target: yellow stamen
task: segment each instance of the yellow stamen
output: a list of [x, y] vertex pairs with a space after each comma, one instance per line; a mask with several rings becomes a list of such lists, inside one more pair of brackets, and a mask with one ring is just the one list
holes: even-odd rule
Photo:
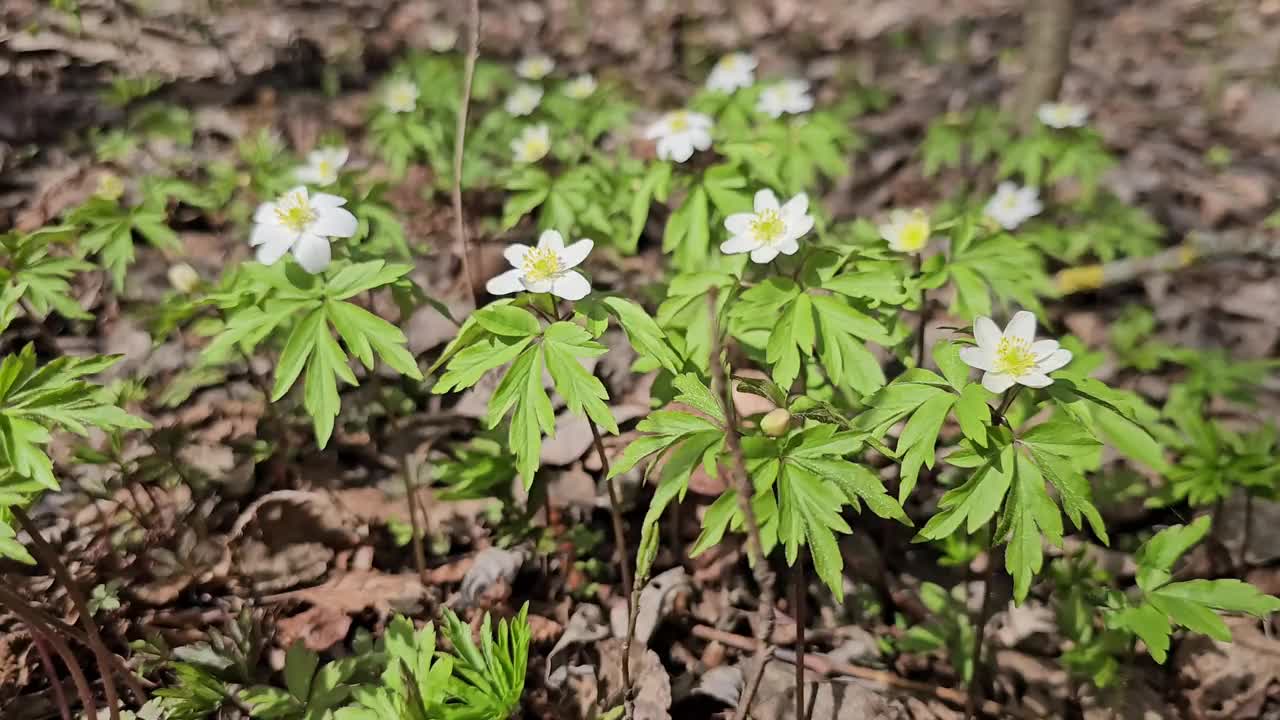
[[561, 272], [561, 262], [557, 253], [549, 248], [534, 247], [527, 252], [522, 263], [522, 269], [526, 279], [537, 282], [550, 280]]
[[751, 234], [757, 241], [766, 245], [773, 245], [784, 237], [786, 226], [778, 211], [770, 209], [759, 213], [751, 221], [749, 227]]
[[313, 222], [317, 219], [316, 213], [310, 208], [305, 195], [300, 192], [287, 196], [277, 205], [275, 212], [278, 223], [295, 232], [302, 232]]
[[678, 112], [671, 115], [669, 122], [669, 126], [672, 131], [681, 132], [688, 130], [690, 125], [687, 112]]
[[996, 372], [1007, 374], [1017, 377], [1027, 375], [1035, 369], [1036, 360], [1027, 342], [1018, 338], [1005, 337], [1000, 340], [995, 353], [993, 368]]
[[902, 228], [899, 240], [899, 245], [902, 250], [908, 252], [915, 252], [921, 250], [927, 243], [930, 236], [930, 226], [928, 220], [913, 219], [907, 222]]

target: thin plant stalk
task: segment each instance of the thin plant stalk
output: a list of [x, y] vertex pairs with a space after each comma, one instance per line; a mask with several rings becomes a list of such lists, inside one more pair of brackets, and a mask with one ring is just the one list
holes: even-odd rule
[[758, 642], [752, 674], [744, 685], [734, 716], [735, 720], [745, 720], [763, 674], [765, 665], [773, 651], [771, 640], [775, 620], [774, 611], [774, 575], [764, 554], [759, 527], [752, 504], [754, 493], [747, 471], [739, 436], [732, 389], [723, 362], [723, 346], [717, 309], [717, 291], [713, 288], [708, 296], [712, 344], [710, 362], [712, 389], [721, 399], [726, 418], [725, 443], [731, 457], [730, 483], [737, 496], [738, 508], [743, 518], [747, 536], [746, 548], [760, 595], [758, 610], [757, 638]]
[[83, 593], [56, 551], [43, 537], [38, 528], [20, 507], [14, 505], [10, 511], [30, 537], [37, 558], [53, 572], [55, 577], [66, 589], [70, 598], [78, 613], [80, 623], [85, 631], [101, 672], [108, 709], [111, 720], [120, 720], [120, 706], [118, 690], [115, 683], [109, 651], [106, 646]]
[[973, 669], [969, 684], [966, 706], [966, 718], [976, 720], [979, 706], [982, 700], [982, 667], [985, 630], [992, 612], [993, 583], [996, 564], [996, 547], [993, 543], [988, 550], [987, 566], [983, 578], [983, 597], [975, 627], [973, 662]]
[[63, 688], [62, 681], [58, 678], [55, 665], [49, 653], [48, 646], [42, 633], [34, 628], [31, 628], [31, 639], [47, 675], [54, 695], [54, 700], [62, 720], [72, 720], [72, 714]]
[[795, 710], [797, 720], [802, 720], [806, 717], [805, 690], [805, 597], [807, 592], [804, 553], [801, 554], [793, 568], [793, 611], [795, 615], [796, 631], [795, 649], [796, 659], [794, 664], [795, 674]]
[[402, 475], [411, 529], [411, 539], [415, 568], [419, 577], [425, 580], [427, 575], [426, 562], [423, 544], [423, 532], [419, 517], [419, 510], [417, 490], [420, 465], [413, 459], [413, 451], [409, 451], [404, 454]]
[[588, 423], [592, 434], [594, 447], [601, 463], [610, 500], [610, 510], [616, 553], [622, 579], [624, 596], [627, 602], [628, 620], [628, 632], [623, 642], [622, 664], [621, 669], [624, 699], [627, 716], [631, 716], [633, 680], [631, 676], [630, 657], [638, 604], [635, 597], [636, 590], [631, 568], [621, 503], [621, 498], [616, 478], [609, 478], [610, 466], [599, 429], [594, 420], [588, 418]]
[[[83, 708], [88, 717], [96, 717], [98, 711], [91, 687], [74, 654], [64, 639], [44, 624], [35, 609], [19, 596], [0, 585], [0, 605], [10, 610], [32, 629], [33, 636], [42, 635], [54, 649], [62, 659], [72, 677]], [[104, 683], [108, 681], [108, 673], [104, 673]]]
[[[923, 368], [925, 360], [926, 337], [927, 327], [930, 317], [930, 310], [928, 302], [927, 290], [923, 286], [920, 291], [920, 324], [916, 350], [916, 367]], [[915, 255], [915, 271], [918, 279], [923, 273], [923, 250]]]
[[452, 202], [455, 219], [456, 251], [460, 256], [470, 304], [476, 302], [475, 284], [470, 265], [469, 249], [463, 213], [462, 194], [462, 169], [468, 112], [479, 48], [480, 17], [478, 0], [470, 0], [468, 45], [465, 62], [461, 101], [459, 106], [456, 123], [453, 162]]

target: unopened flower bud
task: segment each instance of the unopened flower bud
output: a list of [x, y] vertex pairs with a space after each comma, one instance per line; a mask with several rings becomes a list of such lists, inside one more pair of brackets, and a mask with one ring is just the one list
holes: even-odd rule
[[790, 412], [784, 408], [777, 408], [765, 415], [760, 424], [761, 428], [765, 434], [771, 437], [779, 437], [785, 435], [789, 429], [792, 416]]
[[170, 267], [167, 273], [167, 277], [172, 287], [183, 293], [191, 293], [200, 285], [201, 279], [196, 270], [186, 263], [179, 263]]

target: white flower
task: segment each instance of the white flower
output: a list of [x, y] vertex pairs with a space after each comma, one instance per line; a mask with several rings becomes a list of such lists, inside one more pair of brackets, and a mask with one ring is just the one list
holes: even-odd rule
[[984, 209], [984, 214], [1007, 230], [1012, 230], [1041, 212], [1043, 207], [1039, 199], [1038, 189], [1034, 187], [1020, 187], [1008, 181], [1000, 183], [994, 196], [989, 200]]
[[545, 123], [523, 128], [520, 136], [510, 142], [515, 162], [520, 163], [534, 163], [540, 160], [548, 154], [550, 147], [550, 137], [549, 128]]
[[505, 101], [504, 108], [510, 114], [516, 116], [526, 116], [532, 113], [538, 106], [544, 93], [540, 87], [530, 84], [521, 84], [515, 88]]
[[435, 52], [442, 53], [452, 50], [455, 46], [459, 35], [456, 28], [442, 24], [433, 24], [426, 28], [425, 35], [427, 46]]
[[812, 109], [815, 101], [809, 91], [809, 84], [806, 80], [793, 79], [783, 81], [766, 88], [760, 95], [757, 106], [759, 111], [772, 117], [777, 118], [784, 114], [797, 114], [806, 112]]
[[757, 61], [755, 57], [748, 53], [737, 52], [723, 56], [714, 66], [706, 82], [706, 86], [709, 90], [726, 93], [731, 93], [738, 89], [750, 87], [754, 82], [754, 71], [757, 66]]
[[332, 184], [338, 180], [338, 172], [345, 164], [350, 154], [346, 147], [336, 146], [325, 148], [319, 148], [310, 152], [307, 157], [307, 164], [297, 170], [295, 175], [299, 181], [322, 187]]
[[546, 230], [540, 236], [536, 248], [520, 244], [510, 245], [504, 252], [504, 256], [514, 268], [489, 280], [486, 286], [488, 293], [500, 295], [524, 291], [539, 293], [548, 292], [556, 296], [573, 301], [580, 300], [591, 291], [590, 284], [582, 274], [573, 269], [583, 262], [594, 246], [591, 239], [581, 239], [566, 247], [561, 234], [554, 230]]
[[974, 334], [977, 345], [960, 349], [960, 357], [969, 366], [984, 371], [982, 385], [993, 393], [1001, 393], [1016, 384], [1037, 388], [1046, 387], [1054, 381], [1047, 374], [1065, 366], [1072, 358], [1072, 352], [1059, 347], [1057, 340], [1035, 340], [1036, 318], [1030, 311], [1016, 312], [1002, 333], [989, 317], [977, 317], [974, 327]]
[[169, 267], [167, 274], [167, 278], [173, 288], [183, 293], [191, 293], [200, 286], [201, 278], [197, 271], [190, 265], [186, 263], [178, 263]]
[[515, 66], [516, 73], [523, 78], [531, 80], [541, 80], [550, 74], [555, 66], [554, 60], [545, 54], [535, 54], [521, 59]]
[[682, 110], [667, 113], [647, 128], [645, 134], [646, 139], [657, 139], [656, 151], [659, 158], [673, 160], [679, 163], [687, 161], [692, 155], [695, 149], [700, 151], [707, 150], [711, 145], [711, 137], [712, 119], [706, 115]]
[[419, 96], [419, 89], [411, 80], [400, 78], [388, 82], [384, 89], [383, 98], [383, 105], [393, 113], [400, 113], [411, 112], [415, 109]]
[[762, 189], [754, 195], [754, 212], [733, 214], [726, 218], [724, 225], [731, 235], [730, 239], [721, 244], [720, 250], [727, 254], [750, 253], [750, 259], [756, 263], [768, 263], [780, 254], [791, 255], [799, 250], [798, 240], [812, 229], [814, 222], [812, 217], [807, 214], [808, 204], [807, 194], [799, 193], [781, 206], [772, 190]]
[[895, 209], [891, 213], [889, 222], [878, 226], [881, 237], [887, 241], [891, 249], [899, 253], [915, 254], [920, 252], [929, 244], [931, 228], [929, 216], [921, 210], [910, 211]]
[[291, 250], [298, 263], [308, 272], [314, 274], [321, 272], [329, 265], [331, 258], [330, 237], [351, 237], [357, 229], [357, 220], [354, 215], [342, 207], [347, 201], [341, 197], [320, 192], [310, 197], [306, 188], [300, 186], [287, 192], [275, 201], [261, 204], [253, 216], [254, 224], [249, 244], [257, 248], [257, 261], [267, 265], [273, 264]]
[[594, 93], [597, 87], [597, 82], [591, 74], [585, 73], [574, 78], [563, 86], [563, 90], [564, 94], [573, 99], [585, 99]]
[[1056, 129], [1077, 128], [1085, 125], [1090, 112], [1086, 106], [1067, 103], [1046, 103], [1039, 106], [1037, 114], [1038, 119], [1045, 125]]

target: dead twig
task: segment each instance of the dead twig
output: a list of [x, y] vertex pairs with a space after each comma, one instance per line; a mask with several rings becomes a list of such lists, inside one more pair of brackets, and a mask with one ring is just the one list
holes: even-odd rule
[[1092, 291], [1112, 286], [1130, 283], [1152, 274], [1170, 272], [1187, 267], [1199, 261], [1234, 256], [1257, 256], [1265, 259], [1280, 260], [1280, 244], [1273, 235], [1265, 233], [1218, 233], [1195, 231], [1188, 234], [1184, 242], [1151, 256], [1126, 258], [1102, 264], [1093, 264], [1063, 269], [1055, 275], [1055, 285], [1060, 293], [1067, 294]]
[[[0, 605], [8, 609], [29, 626], [34, 638], [38, 635], [46, 639], [62, 659], [72, 677], [86, 717], [96, 717], [98, 711], [91, 687], [74, 654], [67, 643], [56, 631], [45, 624], [36, 609], [15, 593], [0, 584]], [[55, 678], [51, 675], [50, 682], [56, 682]]]
[[[966, 701], [966, 694], [954, 689], [906, 679], [888, 671], [863, 667], [836, 661], [823, 654], [805, 653], [802, 662], [807, 669], [825, 677], [836, 675], [852, 677], [872, 682], [891, 688], [935, 698], [952, 706], [963, 707]], [[744, 652], [755, 652], [758, 658], [763, 648], [767, 657], [769, 646], [763, 645], [757, 640], [704, 625], [695, 625], [691, 631], [694, 636], [707, 641], [717, 642]], [[984, 701], [981, 705], [982, 711], [993, 717], [1008, 717], [1012, 715], [1022, 715], [994, 701]], [[794, 663], [797, 659], [795, 653], [777, 648], [771, 655], [782, 662]]]

